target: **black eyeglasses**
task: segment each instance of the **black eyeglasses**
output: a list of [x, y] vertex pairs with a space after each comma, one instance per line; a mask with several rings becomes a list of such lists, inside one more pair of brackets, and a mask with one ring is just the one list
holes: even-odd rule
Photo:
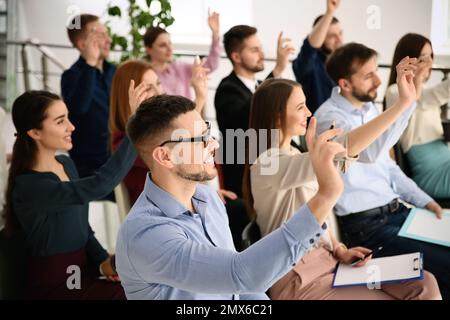
[[169, 143], [183, 143], [187, 142], [191, 143], [196, 142], [203, 142], [204, 146], [206, 149], [209, 143], [213, 138], [210, 133], [211, 128], [211, 124], [209, 121], [205, 121], [205, 122], [207, 126], [207, 130], [205, 135], [196, 137], [184, 138], [181, 137], [177, 140], [169, 140], [165, 141], [158, 146], [162, 147]]

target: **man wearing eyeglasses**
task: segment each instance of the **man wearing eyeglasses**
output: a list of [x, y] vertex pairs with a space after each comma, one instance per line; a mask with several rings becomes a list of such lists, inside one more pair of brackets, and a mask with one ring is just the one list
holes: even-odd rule
[[275, 282], [287, 273], [291, 268], [323, 234], [327, 228], [324, 222], [343, 190], [342, 180], [333, 162], [335, 155], [346, 150], [340, 145], [330, 140], [341, 133], [340, 129], [330, 130], [315, 139], [315, 120], [311, 124], [307, 137], [311, 160], [319, 183], [319, 192], [283, 226], [244, 251], [239, 253], [235, 250], [224, 205], [215, 191], [201, 182], [215, 178], [214, 154], [219, 144], [209, 136], [209, 125], [203, 121], [193, 102], [183, 97], [167, 96], [157, 96], [143, 103], [129, 122], [127, 131], [141, 158], [151, 171], [146, 180], [144, 190], [134, 205], [120, 229], [116, 246], [116, 266], [128, 299], [225, 299], [268, 299], [264, 292]]

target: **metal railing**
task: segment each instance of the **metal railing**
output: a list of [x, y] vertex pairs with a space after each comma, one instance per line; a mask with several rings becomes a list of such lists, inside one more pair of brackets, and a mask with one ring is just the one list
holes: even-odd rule
[[[21, 48], [22, 70], [18, 70], [18, 73], [23, 73], [23, 81], [25, 90], [30, 90], [30, 75], [33, 75], [42, 81], [42, 88], [45, 90], [49, 90], [48, 82], [49, 76], [60, 76], [66, 68], [52, 52], [49, 48], [60, 49], [77, 50], [72, 46], [47, 43], [42, 43], [37, 40], [30, 39], [25, 41], [7, 41], [6, 44], [9, 45], [20, 46]], [[27, 54], [27, 47], [34, 47], [41, 55], [41, 71], [34, 70], [30, 70], [29, 66], [29, 62]], [[447, 79], [450, 72], [450, 67], [437, 65], [433, 65], [432, 72], [441, 72], [443, 76], [443, 80]], [[183, 50], [176, 50], [173, 55], [184, 57], [194, 57], [198, 55], [204, 55], [203, 53], [199, 54], [198, 52]], [[48, 62], [51, 62], [61, 70], [61, 73], [53, 72], [49, 72], [48, 67]], [[392, 67], [388, 64], [379, 64], [380, 69], [389, 69]], [[265, 58], [265, 61], [270, 62], [276, 62], [276, 58]], [[225, 55], [221, 55], [220, 59], [228, 59]], [[112, 52], [123, 52], [116, 50], [112, 50]], [[217, 88], [209, 88], [214, 90]]]
[[[50, 44], [43, 44], [36, 40], [31, 39], [26, 41], [7, 41], [6, 44], [11, 45], [20, 46], [21, 50], [20, 52], [22, 63], [22, 69], [24, 88], [27, 91], [31, 89], [30, 82], [30, 75], [34, 75], [38, 77], [40, 74], [40, 79], [42, 83], [42, 88], [49, 91], [48, 80], [49, 75], [61, 75], [61, 73], [49, 73], [48, 66], [49, 62], [53, 63], [56, 66], [63, 72], [66, 68], [52, 52], [49, 48], [63, 47], [58, 45]], [[29, 66], [29, 62], [27, 52], [27, 47], [33, 47], [40, 53], [41, 71], [34, 71], [30, 70]], [[63, 48], [69, 48], [67, 45]]]

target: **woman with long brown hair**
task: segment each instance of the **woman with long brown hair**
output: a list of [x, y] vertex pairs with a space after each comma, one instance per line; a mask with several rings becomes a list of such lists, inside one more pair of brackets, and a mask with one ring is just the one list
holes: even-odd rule
[[[29, 253], [27, 268], [26, 294], [28, 299], [121, 299], [125, 298], [123, 290], [119, 284], [113, 257], [103, 248], [95, 237], [88, 220], [89, 202], [101, 198], [111, 192], [127, 173], [136, 157], [136, 151], [126, 138], [116, 152], [99, 170], [95, 175], [80, 179], [74, 164], [69, 157], [56, 154], [58, 150], [68, 151], [73, 147], [71, 136], [75, 128], [69, 120], [67, 107], [59, 96], [45, 91], [30, 91], [24, 93], [13, 102], [12, 117], [16, 132], [16, 139], [14, 144], [6, 191], [5, 228], [8, 234], [23, 234]], [[145, 96], [146, 86], [130, 87], [131, 115]], [[104, 276], [108, 281], [97, 280], [100, 275]]]
[[[110, 104], [110, 109], [109, 126], [112, 139], [112, 147], [114, 151], [122, 141], [126, 134], [125, 133], [126, 124], [131, 113], [130, 107], [127, 102], [129, 98], [129, 85], [132, 80], [137, 86], [144, 84], [149, 87], [145, 97], [147, 98], [164, 93], [159, 77], [148, 62], [141, 60], [130, 60], [121, 64], [117, 69], [112, 82]], [[131, 204], [133, 204], [139, 196], [143, 189], [145, 180], [148, 170], [146, 166], [139, 157], [125, 178], [124, 182], [129, 194]], [[195, 90], [196, 98], [196, 110], [201, 113], [205, 102], [207, 93], [206, 78], [206, 72], [204, 68], [199, 65], [197, 65], [190, 81]]]
[[[416, 109], [411, 117], [407, 127], [400, 140], [402, 151], [406, 154], [411, 172], [412, 178], [418, 185], [422, 189], [433, 198], [445, 199], [450, 197], [450, 150], [447, 143], [444, 139], [444, 133], [441, 118], [441, 106], [450, 102], [450, 78], [435, 86], [423, 88], [430, 77], [434, 55], [431, 41], [422, 35], [410, 33], [402, 37], [396, 47], [393, 60], [393, 66], [404, 56], [418, 58], [420, 62], [419, 68], [414, 79], [418, 97]], [[387, 105], [398, 97], [398, 92], [395, 82], [397, 75], [396, 69], [392, 67], [386, 97]]]
[[[250, 119], [250, 128], [256, 130], [257, 140], [252, 145], [264, 145], [263, 150], [258, 150], [256, 160], [251, 159], [248, 150], [244, 182], [244, 192], [248, 206], [256, 216], [256, 220], [264, 236], [278, 228], [294, 214], [297, 207], [305, 204], [314, 196], [318, 189], [318, 184], [308, 153], [301, 153], [290, 144], [293, 137], [306, 135], [307, 141], [309, 136], [314, 136], [317, 122], [315, 118], [311, 119], [310, 125], [307, 131], [307, 121], [311, 114], [306, 105], [306, 99], [300, 84], [289, 80], [275, 79], [266, 81], [258, 88], [253, 97]], [[338, 262], [349, 264], [356, 259], [363, 259], [366, 254], [370, 253], [370, 249], [359, 247], [347, 249], [345, 245], [339, 242], [331, 232], [327, 232], [325, 236], [317, 239], [313, 249], [296, 264], [293, 269], [270, 289], [271, 299], [437, 299], [441, 298], [435, 278], [429, 273], [425, 273], [425, 280], [405, 283], [382, 285], [382, 290], [370, 290], [366, 287], [332, 288], [335, 267]], [[340, 129], [334, 129], [333, 135], [338, 135], [334, 140], [346, 147], [347, 153], [340, 156], [336, 163], [345, 171], [345, 167], [390, 127], [405, 109], [398, 104], [397, 113], [384, 113], [367, 124], [344, 135]], [[279, 136], [274, 140], [269, 139], [265, 142], [261, 139], [271, 136]], [[370, 257], [357, 264], [361, 267]], [[331, 135], [328, 131], [323, 134]]]
[[[127, 102], [129, 98], [129, 85], [132, 80], [137, 86], [144, 82], [149, 88], [147, 94], [147, 98], [152, 96], [162, 94], [162, 89], [158, 77], [149, 63], [141, 60], [130, 60], [120, 65], [116, 71], [115, 75], [112, 82], [110, 102], [110, 109], [109, 126], [111, 137], [112, 149], [116, 150], [126, 135], [126, 125], [132, 111]], [[124, 179], [124, 183], [128, 192], [131, 205], [136, 201], [143, 189], [148, 168], [139, 157], [138, 157], [130, 170]]]

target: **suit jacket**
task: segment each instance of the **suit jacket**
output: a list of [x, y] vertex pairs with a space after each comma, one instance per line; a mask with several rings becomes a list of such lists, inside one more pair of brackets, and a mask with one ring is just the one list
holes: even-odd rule
[[[237, 157], [237, 145], [234, 146], [234, 164], [226, 164], [226, 130], [231, 129], [235, 130], [239, 129], [248, 130], [249, 126], [249, 121], [252, 93], [237, 76], [233, 70], [230, 75], [222, 79], [216, 91], [215, 98], [215, 102], [216, 116], [219, 128], [223, 136], [222, 151], [224, 165], [223, 168], [225, 188], [234, 192], [241, 197], [242, 195], [242, 181], [244, 169], [244, 165], [240, 164], [236, 164], [238, 159], [243, 159]], [[272, 78], [274, 74], [270, 73], [266, 79]], [[244, 150], [238, 151], [245, 156]]]

